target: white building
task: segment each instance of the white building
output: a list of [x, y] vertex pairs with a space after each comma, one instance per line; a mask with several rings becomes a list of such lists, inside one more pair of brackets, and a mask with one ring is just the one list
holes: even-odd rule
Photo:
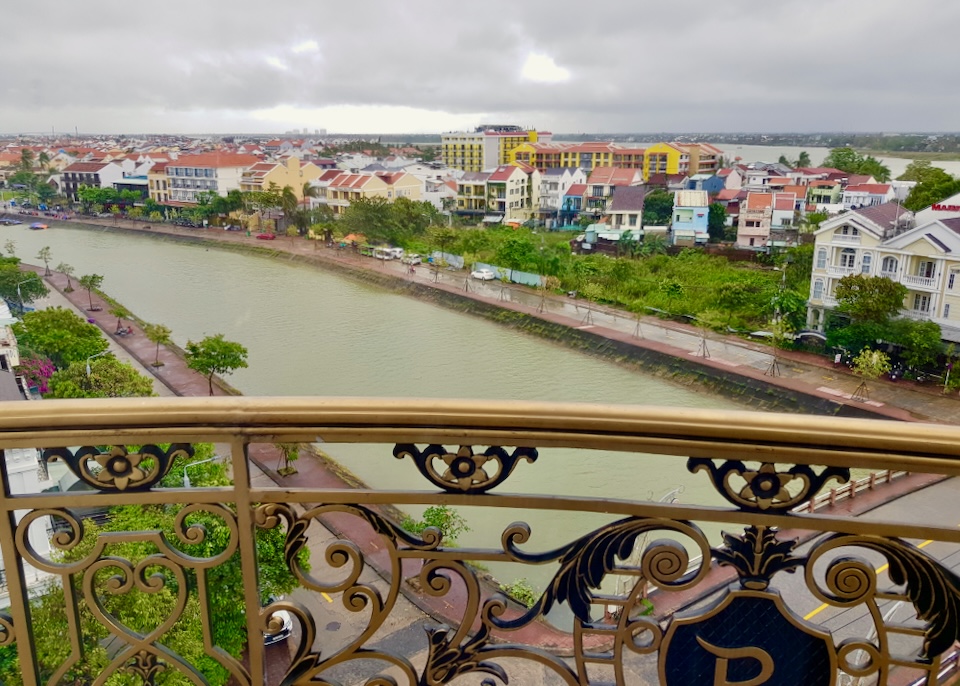
[[260, 161], [256, 156], [231, 153], [202, 153], [194, 155], [182, 155], [177, 160], [166, 165], [166, 173], [169, 182], [170, 200], [174, 202], [193, 204], [197, 202], [197, 193], [212, 191], [224, 197], [230, 190], [240, 190], [242, 177], [245, 170]]
[[960, 192], [917, 212], [916, 217], [918, 223], [925, 223], [938, 220], [955, 218], [960, 217]]
[[888, 184], [860, 184], [847, 187], [843, 190], [841, 202], [845, 210], [864, 208], [879, 205], [894, 200], [895, 196], [892, 186]]
[[835, 289], [838, 281], [845, 276], [856, 274], [884, 277], [903, 284], [909, 291], [903, 305], [902, 315], [914, 319], [934, 321], [940, 326], [944, 340], [960, 342], [960, 217], [916, 224], [912, 213], [892, 202], [881, 205], [847, 212], [824, 222], [817, 232], [811, 281], [811, 295], [808, 307], [808, 325], [823, 329], [825, 311], [836, 307]]
[[564, 196], [574, 184], [585, 184], [587, 179], [586, 173], [580, 168], [552, 168], [545, 170], [541, 176], [539, 192], [539, 209], [540, 219], [546, 223], [548, 227], [557, 221], [558, 215], [562, 205]]

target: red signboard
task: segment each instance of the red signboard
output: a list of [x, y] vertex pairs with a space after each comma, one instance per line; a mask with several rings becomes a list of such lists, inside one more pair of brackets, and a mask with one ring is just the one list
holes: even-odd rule
[[935, 211], [954, 212], [960, 212], [960, 205], [948, 205], [936, 203], [933, 204], [931, 209]]

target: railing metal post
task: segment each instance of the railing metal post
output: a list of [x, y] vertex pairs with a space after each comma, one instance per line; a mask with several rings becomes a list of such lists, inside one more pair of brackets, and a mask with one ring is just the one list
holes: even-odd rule
[[263, 634], [260, 630], [260, 598], [258, 582], [258, 571], [256, 558], [255, 529], [250, 491], [251, 486], [247, 443], [240, 439], [233, 439], [230, 444], [234, 483], [235, 501], [237, 509], [237, 521], [240, 538], [239, 544], [245, 601], [245, 610], [248, 638], [248, 650], [251, 680], [251, 686], [263, 686], [265, 675]]
[[5, 451], [0, 450], [0, 478], [2, 482], [0, 489], [0, 545], [0, 553], [3, 557], [10, 602], [10, 613], [16, 638], [15, 644], [19, 658], [19, 665], [24, 684], [39, 684], [39, 668], [36, 658], [29, 614], [29, 598], [23, 572], [22, 560], [16, 548], [15, 533], [17, 527], [15, 505], [10, 493]]

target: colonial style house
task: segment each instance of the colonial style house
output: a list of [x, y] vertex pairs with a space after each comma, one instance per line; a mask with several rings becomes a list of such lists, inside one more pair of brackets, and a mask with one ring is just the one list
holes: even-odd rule
[[909, 291], [903, 305], [902, 315], [913, 319], [934, 321], [940, 326], [944, 340], [960, 342], [960, 218], [933, 220], [916, 226], [913, 214], [894, 203], [886, 204], [850, 211], [822, 223], [815, 235], [815, 247], [808, 312], [808, 326], [823, 330], [825, 312], [838, 304], [835, 296], [837, 282], [846, 275], [857, 274], [884, 277], [903, 284]]

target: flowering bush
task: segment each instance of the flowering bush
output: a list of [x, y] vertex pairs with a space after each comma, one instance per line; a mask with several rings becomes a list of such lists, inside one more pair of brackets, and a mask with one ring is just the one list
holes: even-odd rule
[[20, 372], [28, 382], [28, 387], [36, 387], [39, 393], [43, 394], [48, 391], [48, 381], [56, 370], [51, 360], [45, 357], [26, 357], [21, 359], [19, 369]]

